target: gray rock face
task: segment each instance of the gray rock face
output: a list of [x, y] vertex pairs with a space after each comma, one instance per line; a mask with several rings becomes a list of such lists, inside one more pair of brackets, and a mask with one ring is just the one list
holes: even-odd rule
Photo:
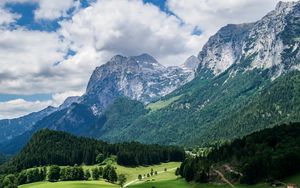
[[147, 54], [142, 54], [142, 55], [130, 57], [124, 57], [119, 55], [115, 56], [107, 63], [95, 69], [89, 81], [87, 88], [86, 93], [83, 97], [83, 103], [88, 104], [96, 114], [101, 114], [112, 102], [112, 101], [120, 96], [124, 96], [134, 100], [140, 101], [146, 104], [163, 96], [171, 92], [180, 86], [186, 83], [192, 79], [194, 74], [192, 69], [184, 67], [166, 67], [157, 62], [153, 57]]
[[244, 24], [236, 25], [230, 24], [220, 29], [214, 36], [210, 37], [209, 41], [205, 44], [202, 50], [199, 54], [198, 57], [200, 61], [199, 70], [206, 69], [211, 70], [214, 75], [218, 75], [226, 70], [233, 64], [240, 59], [242, 52], [242, 47], [245, 40], [249, 34], [250, 30], [254, 24]]
[[[284, 72], [291, 69], [299, 69], [299, 64], [295, 60], [299, 59], [299, 54], [300, 22], [298, 18], [300, 17], [300, 1], [296, 2], [279, 2], [276, 7], [276, 9], [272, 11], [260, 20], [254, 23], [235, 25], [228, 25], [219, 30], [216, 34], [209, 39], [198, 56], [200, 63], [198, 71], [200, 73], [210, 72], [214, 76], [218, 75], [227, 70], [232, 66], [235, 65], [244, 71], [256, 69], [272, 69], [275, 78]], [[294, 59], [293, 61], [286, 62], [288, 56]]]
[[0, 135], [0, 143], [20, 135], [29, 130], [31, 130], [35, 123], [45, 117], [56, 111], [57, 109], [51, 106], [48, 107], [38, 112], [31, 113], [22, 117], [19, 118], [9, 119], [0, 120], [0, 130], [1, 128]]

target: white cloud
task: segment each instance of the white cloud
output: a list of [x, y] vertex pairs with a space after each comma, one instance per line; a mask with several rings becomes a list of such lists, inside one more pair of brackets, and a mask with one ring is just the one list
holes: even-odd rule
[[[38, 4], [38, 8], [34, 11], [35, 19], [38, 20], [42, 19], [53, 20], [63, 17], [69, 17], [68, 12], [72, 9], [74, 10], [70, 12], [77, 11], [80, 7], [80, 0], [0, 0], [0, 5], [4, 5], [10, 3], [25, 3]], [[0, 20], [1, 22], [1, 18], [0, 16]], [[0, 14], [1, 16], [1, 11]]]
[[27, 114], [30, 112], [40, 111], [41, 110], [47, 106], [51, 104], [51, 101], [33, 101], [35, 102], [26, 101], [22, 99], [15, 99], [17, 100], [12, 100], [4, 102], [0, 102], [0, 119], [9, 118], [14, 118], [22, 116]]
[[[72, 20], [65, 21], [61, 23], [62, 27], [61, 32], [64, 37], [72, 43], [71, 48], [76, 51], [81, 51], [85, 49], [93, 49], [95, 53], [101, 54], [106, 53], [111, 56], [116, 54], [129, 55], [136, 55], [146, 52], [151, 54], [165, 64], [177, 64], [182, 63], [191, 52], [194, 47], [193, 43], [197, 43], [197, 39], [190, 34], [192, 28], [182, 26], [180, 21], [174, 16], [167, 15], [166, 13], [160, 11], [158, 7], [150, 4], [143, 4], [142, 1], [135, 0], [129, 1], [124, 0], [114, 1], [99, 0], [90, 7], [82, 10], [73, 16]], [[176, 61], [169, 62], [165, 62], [166, 59], [176, 59]]]
[[274, 9], [279, 0], [228, 0], [224, 1], [218, 0], [188, 0], [190, 1], [182, 0], [167, 0], [167, 7], [175, 14], [180, 18], [188, 25], [192, 27], [199, 27], [203, 32], [201, 41], [198, 45], [198, 49], [200, 50], [209, 37], [215, 33], [222, 27], [228, 24], [235, 24], [253, 22], [257, 21], [265, 15], [270, 11]]
[[39, 6], [39, 7], [35, 12], [35, 18], [38, 19], [46, 19], [53, 20], [61, 17], [65, 17], [68, 16], [66, 12], [72, 8], [78, 8], [80, 2], [77, 0], [38, 0]]
[[20, 15], [12, 13], [2, 7], [1, 8], [1, 3], [0, 6], [0, 26], [6, 26], [10, 24], [15, 22], [16, 20], [16, 19], [20, 18]]

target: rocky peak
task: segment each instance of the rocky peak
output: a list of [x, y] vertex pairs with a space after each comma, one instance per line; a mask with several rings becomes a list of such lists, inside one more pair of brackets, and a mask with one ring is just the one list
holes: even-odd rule
[[218, 75], [227, 69], [238, 60], [241, 54], [242, 49], [243, 41], [247, 36], [250, 30], [253, 26], [252, 22], [251, 24], [240, 24], [238, 25], [230, 24], [220, 29], [215, 35], [210, 38], [201, 51], [198, 56], [200, 63], [199, 69], [207, 69], [211, 71], [214, 75]]
[[78, 96], [69, 96], [71, 97], [67, 97], [63, 103], [64, 104], [62, 104], [57, 108], [60, 110], [67, 108], [73, 104], [74, 103], [78, 103], [80, 101], [80, 97]]
[[195, 56], [193, 55], [189, 57], [184, 63], [182, 67], [195, 71], [197, 68], [200, 62], [198, 58]]
[[297, 4], [297, 2], [285, 2], [282, 1], [278, 2], [276, 6], [275, 11], [280, 12], [289, 11], [293, 6]]
[[[296, 2], [279, 2], [274, 11], [272, 11], [260, 20], [254, 23], [246, 24], [230, 24], [222, 28], [213, 36], [209, 40], [204, 46], [198, 56], [200, 63], [198, 70], [198, 75], [204, 75], [208, 72], [210, 76], [214, 76], [218, 75], [231, 67], [237, 68], [240, 70], [247, 71], [255, 69], [272, 69], [274, 75], [279, 75], [283, 72], [289, 69], [292, 65], [287, 65], [295, 62], [300, 55], [299, 52], [299, 31], [300, 33], [299, 20], [300, 12], [299, 7], [300, 1]], [[286, 57], [295, 57], [291, 62], [284, 62]], [[290, 38], [294, 38], [291, 43]]]
[[118, 55], [113, 57], [110, 61], [96, 68], [89, 81], [86, 93], [83, 97], [83, 102], [92, 108], [93, 112], [96, 114], [100, 114], [117, 98], [121, 96], [140, 101], [144, 103], [148, 103], [161, 97], [171, 92], [180, 86], [186, 83], [192, 79], [194, 72], [192, 71], [188, 71], [181, 67], [165, 67], [162, 65], [154, 58], [148, 54], [142, 54], [137, 56], [126, 57]]

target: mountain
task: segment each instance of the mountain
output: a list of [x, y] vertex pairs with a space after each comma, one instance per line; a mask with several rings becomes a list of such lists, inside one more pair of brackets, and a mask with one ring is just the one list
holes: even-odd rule
[[83, 99], [82, 103], [92, 107], [91, 108], [96, 116], [104, 112], [107, 107], [118, 97], [125, 97], [142, 102], [146, 104], [168, 94], [180, 86], [183, 85], [192, 79], [194, 74], [193, 69], [177, 67], [165, 67], [159, 63], [151, 56], [147, 54], [142, 54], [142, 55], [130, 57], [126, 57], [118, 55], [113, 57], [112, 59], [105, 64], [95, 69], [89, 81], [85, 95], [82, 97]]
[[12, 138], [20, 135], [29, 130], [31, 130], [35, 123], [45, 117], [56, 111], [55, 107], [50, 106], [38, 112], [31, 113], [22, 117], [13, 119], [8, 119], [0, 120], [0, 126], [1, 130], [0, 135], [0, 143], [4, 141], [12, 139]]
[[0, 145], [2, 142], [6, 142], [11, 139], [22, 135], [24, 133], [33, 129], [35, 124], [43, 118], [48, 116], [54, 112], [67, 108], [73, 103], [75, 103], [79, 101], [79, 97], [75, 96], [71, 96], [73, 97], [68, 97], [59, 107], [55, 107], [49, 106], [46, 108], [40, 111], [31, 113], [27, 115], [18, 118], [10, 119], [6, 119], [0, 120], [0, 127], [2, 131], [0, 133]]
[[198, 145], [205, 145], [246, 135], [258, 130], [274, 126], [280, 123], [300, 121], [300, 89], [299, 56], [300, 2], [294, 2], [284, 3], [280, 2], [273, 11], [255, 23], [235, 25], [231, 24], [224, 27], [209, 39], [198, 56], [200, 64], [197, 70], [196, 76], [193, 80], [154, 103], [147, 104], [146, 108], [151, 110], [147, 113], [136, 118], [130, 125], [126, 124], [118, 131], [109, 130], [114, 134], [101, 135], [98, 137], [113, 141], [136, 140], [147, 143]]
[[76, 135], [87, 136], [114, 142], [135, 140], [145, 143], [174, 144], [181, 145], [206, 145], [243, 136], [262, 129], [286, 122], [300, 121], [300, 89], [299, 56], [300, 2], [279, 2], [275, 9], [260, 20], [254, 23], [244, 24], [230, 24], [220, 29], [215, 35], [211, 37], [199, 53], [198, 57], [192, 56], [180, 67], [165, 67], [157, 62], [154, 58], [147, 54], [129, 57], [115, 56], [108, 62], [95, 69], [89, 81], [85, 95], [78, 98], [77, 103], [73, 103], [67, 108], [55, 112], [37, 122], [32, 130], [11, 141], [12, 143], [26, 142], [33, 133], [41, 129], [46, 128], [65, 131]]
[[[166, 67], [162, 65], [150, 55], [146, 54], [142, 54], [138, 56], [126, 57], [119, 55], [114, 56], [111, 60], [95, 69], [89, 80], [85, 95], [78, 97], [70, 97], [65, 100], [64, 103], [57, 108], [52, 108], [52, 113], [44, 114], [34, 119], [31, 114], [25, 117], [31, 120], [30, 127], [22, 123], [17, 128], [21, 127], [16, 134], [12, 134], [14, 126], [9, 126], [3, 121], [3, 128], [5, 125], [5, 134], [11, 136], [2, 142], [0, 152], [7, 153], [16, 153], [27, 142], [32, 134], [37, 131], [44, 128], [69, 132], [76, 135], [87, 136], [95, 135], [95, 133], [104, 134], [99, 130], [93, 130], [94, 127], [100, 126], [97, 122], [107, 114], [106, 109], [113, 104], [116, 99], [121, 98], [128, 100], [135, 100], [136, 103], [146, 104], [168, 94], [177, 88], [183, 85], [193, 79], [196, 65], [197, 62], [186, 63], [180, 66]], [[102, 129], [104, 132], [106, 126]], [[196, 61], [192, 59], [190, 61]]]

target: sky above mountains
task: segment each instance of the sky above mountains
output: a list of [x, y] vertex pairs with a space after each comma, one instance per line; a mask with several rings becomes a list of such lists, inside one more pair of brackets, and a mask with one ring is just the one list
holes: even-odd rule
[[87, 82], [94, 68], [108, 61], [113, 55], [118, 54], [128, 56], [148, 53], [152, 55], [161, 63], [167, 66], [181, 64], [191, 55], [196, 55], [210, 36], [214, 34], [219, 28], [230, 23], [236, 23], [254, 22], [276, 7], [277, 0], [162, 0], [43, 0], [0, 0], [0, 119], [17, 117], [44, 108], [49, 105], [58, 106], [67, 96], [78, 95], [84, 93]]

